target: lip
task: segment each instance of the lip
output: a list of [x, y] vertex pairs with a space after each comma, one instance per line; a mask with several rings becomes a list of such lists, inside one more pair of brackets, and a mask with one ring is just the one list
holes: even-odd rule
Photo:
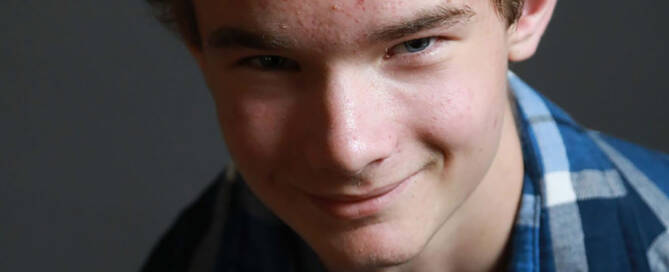
[[420, 170], [398, 182], [375, 189], [367, 193], [360, 195], [348, 195], [318, 196], [310, 195], [311, 200], [315, 203], [315, 205], [327, 213], [337, 218], [349, 220], [358, 219], [371, 216], [380, 212], [390, 206], [412, 182], [414, 177], [420, 172]]

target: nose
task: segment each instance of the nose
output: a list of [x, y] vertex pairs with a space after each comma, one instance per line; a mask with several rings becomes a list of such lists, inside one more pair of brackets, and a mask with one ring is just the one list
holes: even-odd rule
[[319, 105], [316, 109], [320, 122], [309, 125], [312, 129], [307, 145], [306, 155], [311, 167], [316, 170], [329, 171], [337, 176], [358, 177], [367, 169], [380, 164], [392, 155], [396, 146], [397, 135], [394, 128], [392, 99], [387, 91], [381, 87], [380, 80], [375, 80], [373, 75], [362, 72], [358, 69], [332, 68], [325, 72], [317, 85], [320, 90], [315, 90], [317, 99]]

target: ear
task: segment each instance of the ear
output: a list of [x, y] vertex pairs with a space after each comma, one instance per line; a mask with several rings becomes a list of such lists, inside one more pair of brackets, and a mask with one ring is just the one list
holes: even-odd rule
[[532, 56], [536, 51], [541, 38], [544, 33], [553, 13], [557, 0], [525, 0], [522, 15], [516, 23], [509, 28], [509, 37], [508, 41], [509, 45], [508, 59], [515, 62], [526, 60]]

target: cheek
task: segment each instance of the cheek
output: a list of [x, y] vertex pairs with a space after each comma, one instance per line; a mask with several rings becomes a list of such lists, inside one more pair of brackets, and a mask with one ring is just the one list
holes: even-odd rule
[[283, 142], [286, 137], [284, 125], [288, 115], [285, 109], [290, 108], [285, 106], [283, 102], [268, 103], [251, 97], [224, 97], [216, 100], [219, 122], [226, 143], [231, 154], [239, 168], [250, 169], [245, 173], [254, 172], [258, 173], [269, 170], [269, 166], [274, 166], [280, 155]]
[[469, 52], [463, 52], [463, 57], [455, 61], [457, 69], [452, 69], [439, 76], [439, 81], [433, 80], [434, 84], [428, 89], [429, 96], [420, 97], [423, 109], [432, 109], [428, 111], [418, 109], [414, 114], [421, 117], [432, 137], [442, 140], [454, 151], [460, 147], [475, 148], [471, 145], [477, 145], [482, 148], [490, 144], [495, 144], [501, 129], [505, 107], [507, 103], [506, 70], [506, 63], [497, 50], [491, 48], [487, 50], [479, 50], [477, 54]]
[[484, 149], [494, 143], [496, 138], [498, 138], [502, 120], [504, 105], [503, 95], [504, 86], [494, 80], [487, 82], [479, 81], [456, 83], [451, 83], [446, 87], [437, 87], [430, 90], [430, 95], [421, 97], [420, 102], [414, 103], [419, 106], [410, 114], [417, 118], [419, 128], [415, 131], [422, 131], [421, 137], [427, 137], [427, 141], [451, 152], [473, 151], [477, 149]]

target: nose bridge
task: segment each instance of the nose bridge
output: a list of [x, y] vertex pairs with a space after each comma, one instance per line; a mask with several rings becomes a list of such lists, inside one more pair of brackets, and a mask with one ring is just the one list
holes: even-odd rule
[[328, 125], [327, 137], [330, 145], [334, 148], [338, 149], [343, 153], [354, 153], [363, 147], [365, 133], [372, 128], [366, 126], [368, 122], [365, 118], [372, 118], [376, 117], [367, 113], [371, 104], [364, 105], [365, 98], [371, 91], [366, 84], [357, 79], [355, 74], [351, 73], [337, 72], [330, 72], [326, 79], [324, 93], [324, 108], [326, 113]]
[[384, 131], [383, 127], [389, 116], [383, 108], [382, 90], [377, 89], [377, 86], [362, 69], [342, 65], [337, 67], [331, 67], [323, 74], [320, 95], [324, 117], [324, 123], [319, 128], [321, 133], [316, 133], [320, 139], [310, 159], [315, 166], [321, 168], [335, 169], [350, 174], [361, 173], [368, 165], [381, 161], [390, 155], [394, 146], [392, 137], [388, 137], [388, 131]]

